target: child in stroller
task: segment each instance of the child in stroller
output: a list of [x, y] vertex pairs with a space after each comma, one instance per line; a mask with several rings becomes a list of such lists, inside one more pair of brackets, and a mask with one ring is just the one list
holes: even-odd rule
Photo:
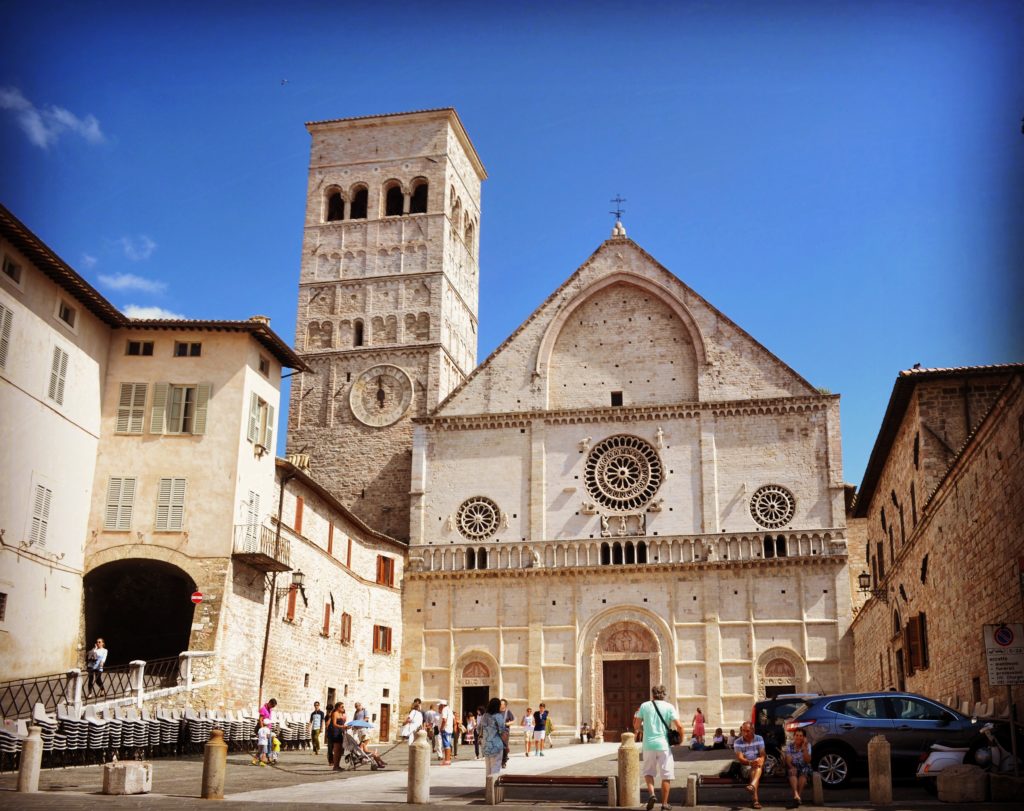
[[351, 730], [345, 729], [342, 743], [343, 747], [343, 758], [346, 764], [353, 770], [368, 763], [374, 771], [385, 767], [386, 763], [377, 755], [365, 747], [365, 743]]

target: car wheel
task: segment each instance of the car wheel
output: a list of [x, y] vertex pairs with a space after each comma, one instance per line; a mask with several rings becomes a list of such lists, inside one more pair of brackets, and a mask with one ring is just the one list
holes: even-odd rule
[[820, 776], [825, 787], [832, 788], [839, 788], [848, 784], [851, 774], [851, 765], [850, 758], [842, 751], [831, 749], [822, 753], [815, 758], [815, 767]]

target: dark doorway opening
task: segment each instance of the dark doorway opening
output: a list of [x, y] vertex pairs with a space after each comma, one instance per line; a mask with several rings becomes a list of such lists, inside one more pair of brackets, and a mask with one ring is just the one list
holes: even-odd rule
[[765, 695], [766, 699], [771, 699], [781, 695], [794, 694], [796, 690], [794, 685], [773, 685], [771, 686], [765, 686]]
[[461, 717], [470, 712], [475, 714], [478, 707], [486, 707], [489, 700], [489, 686], [467, 686], [462, 688], [462, 694]]
[[381, 704], [380, 710], [379, 729], [379, 741], [385, 742], [390, 740], [390, 710], [391, 708], [389, 704]]
[[640, 704], [650, 699], [650, 662], [646, 660], [627, 660], [603, 662], [604, 693], [605, 741], [619, 741], [622, 733], [632, 731], [633, 718]]
[[196, 589], [195, 582], [182, 570], [166, 562], [140, 559], [129, 559], [105, 564], [90, 572], [84, 577], [85, 599], [86, 639], [88, 648], [97, 637], [103, 638], [109, 651], [107, 666], [126, 664], [135, 659], [150, 660], [175, 656], [188, 649], [195, 607], [191, 601], [191, 595]]

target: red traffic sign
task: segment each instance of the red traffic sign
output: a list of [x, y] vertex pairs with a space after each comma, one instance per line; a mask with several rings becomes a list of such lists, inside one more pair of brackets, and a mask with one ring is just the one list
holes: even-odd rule
[[191, 600], [193, 604], [198, 604], [202, 602], [203, 598], [203, 594], [198, 591], [191, 594]]

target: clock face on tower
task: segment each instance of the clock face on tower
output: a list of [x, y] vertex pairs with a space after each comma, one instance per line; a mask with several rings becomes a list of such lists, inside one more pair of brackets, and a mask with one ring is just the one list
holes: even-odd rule
[[413, 391], [411, 379], [405, 371], [396, 366], [381, 364], [365, 370], [357, 377], [350, 391], [350, 406], [355, 417], [366, 425], [374, 427], [384, 427], [397, 421], [405, 414], [411, 405]]

